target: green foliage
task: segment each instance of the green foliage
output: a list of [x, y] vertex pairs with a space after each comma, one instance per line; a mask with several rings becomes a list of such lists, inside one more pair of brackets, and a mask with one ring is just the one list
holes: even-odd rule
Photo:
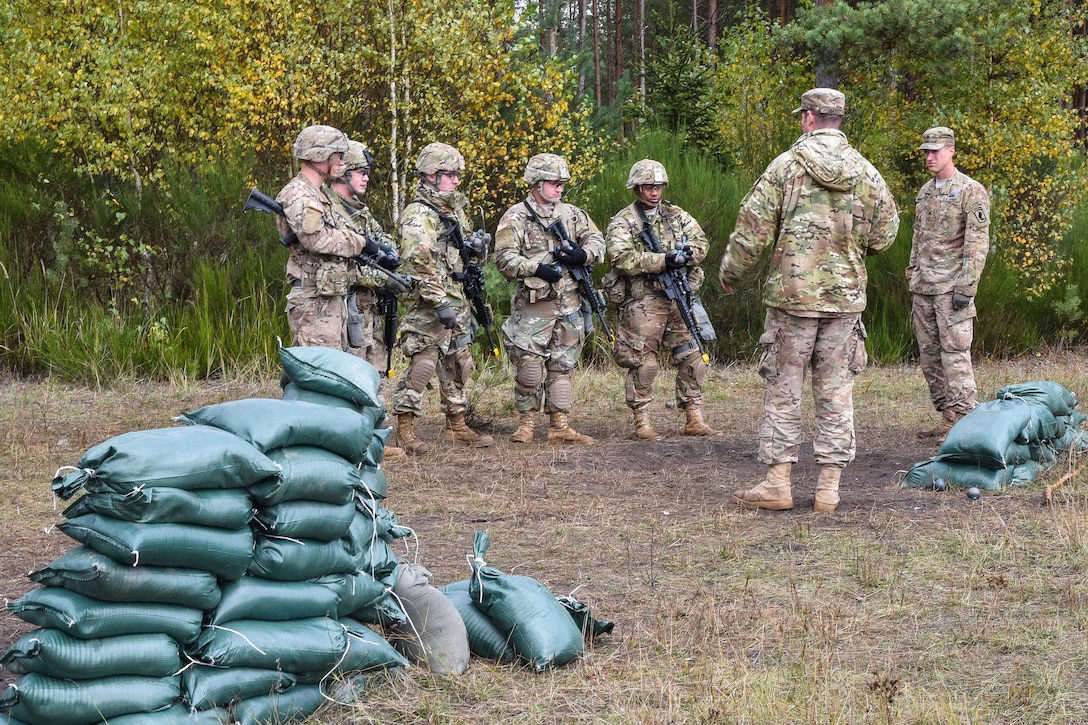
[[713, 57], [711, 50], [693, 36], [689, 28], [676, 28], [671, 35], [657, 38], [661, 49], [650, 58], [647, 97], [648, 121], [651, 126], [677, 133], [686, 130], [691, 140], [701, 148], [707, 149], [717, 144], [718, 140], [714, 134], [711, 84]]

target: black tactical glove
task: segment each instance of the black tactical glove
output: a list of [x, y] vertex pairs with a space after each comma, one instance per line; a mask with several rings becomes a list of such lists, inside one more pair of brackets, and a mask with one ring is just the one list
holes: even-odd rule
[[386, 292], [389, 292], [397, 296], [407, 293], [409, 291], [409, 287], [404, 284], [399, 276], [397, 277], [385, 275], [385, 278], [383, 288]]
[[952, 309], [955, 311], [959, 311], [964, 309], [970, 305], [972, 300], [971, 296], [962, 295], [957, 293], [953, 293], [952, 302]]
[[665, 264], [667, 270], [677, 270], [686, 267], [690, 259], [683, 250], [672, 250], [665, 255]]
[[561, 266], [554, 264], [538, 264], [533, 276], [543, 279], [550, 283], [555, 283], [561, 280], [563, 275], [563, 271]]
[[481, 229], [472, 233], [467, 240], [466, 244], [472, 257], [479, 259], [486, 257], [492, 238], [490, 234]]
[[585, 266], [588, 261], [588, 256], [583, 248], [572, 245], [568, 247], [556, 246], [553, 252], [553, 257], [557, 262], [566, 266]]
[[435, 309], [436, 316], [445, 329], [451, 329], [455, 327], [457, 323], [457, 313], [448, 302], [444, 302]]

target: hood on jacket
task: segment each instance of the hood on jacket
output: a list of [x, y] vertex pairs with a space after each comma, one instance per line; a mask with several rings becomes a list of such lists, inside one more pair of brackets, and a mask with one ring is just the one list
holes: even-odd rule
[[800, 137], [789, 150], [792, 158], [802, 165], [815, 181], [826, 188], [836, 191], [845, 191], [855, 186], [862, 178], [864, 174], [863, 160], [860, 154], [850, 146], [845, 134], [836, 129], [818, 129]]

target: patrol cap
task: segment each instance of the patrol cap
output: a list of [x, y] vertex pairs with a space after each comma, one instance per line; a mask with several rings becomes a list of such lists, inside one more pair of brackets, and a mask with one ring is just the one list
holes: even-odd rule
[[919, 150], [938, 150], [948, 145], [955, 146], [954, 134], [951, 128], [939, 126], [931, 128], [923, 133], [923, 143], [919, 146]]
[[815, 88], [805, 92], [802, 96], [800, 106], [792, 112], [797, 113], [804, 111], [812, 111], [824, 115], [837, 115], [841, 116], [845, 114], [845, 95], [840, 91], [829, 88]]

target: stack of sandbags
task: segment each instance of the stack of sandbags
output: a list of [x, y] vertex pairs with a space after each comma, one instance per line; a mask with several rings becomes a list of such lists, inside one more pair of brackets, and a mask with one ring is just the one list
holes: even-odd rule
[[82, 456], [75, 471], [55, 478], [52, 489], [63, 499], [86, 492], [63, 512], [68, 520], [57, 527], [82, 544], [29, 577], [43, 586], [7, 605], [15, 615], [37, 627], [9, 649], [2, 661], [11, 671], [24, 676], [9, 688], [0, 704], [20, 721], [83, 724], [166, 708], [181, 698], [179, 650], [195, 642], [201, 632], [204, 611], [217, 605], [221, 596], [220, 583], [242, 577], [251, 561], [253, 538], [248, 524], [252, 506], [244, 487], [279, 474], [279, 466], [248, 443], [207, 425], [126, 433], [93, 447]]
[[1010, 486], [1022, 486], [1033, 482], [1039, 473], [1048, 469], [1063, 454], [1071, 450], [1088, 451], [1088, 433], [1079, 429], [1086, 417], [1075, 410], [1077, 403], [1076, 396], [1059, 384], [1051, 381], [1038, 381], [1007, 386], [999, 391], [996, 400], [983, 402], [951, 428], [935, 457], [914, 465], [904, 476], [903, 485], [907, 487], [939, 487], [938, 480], [952, 486], [994, 491]]

